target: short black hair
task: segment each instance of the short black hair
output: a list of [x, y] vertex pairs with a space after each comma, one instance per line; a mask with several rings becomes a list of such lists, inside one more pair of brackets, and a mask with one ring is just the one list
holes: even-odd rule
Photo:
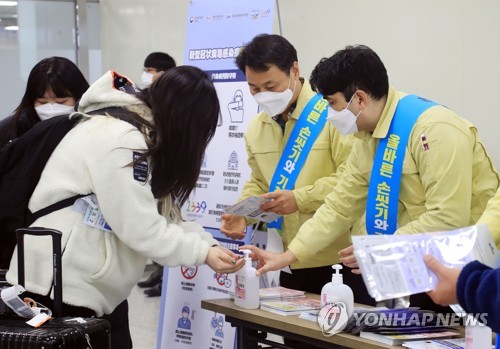
[[172, 68], [176, 67], [176, 62], [169, 54], [161, 52], [153, 52], [147, 56], [144, 62], [144, 67], [150, 68], [154, 68], [158, 71], [166, 71]]
[[332, 95], [338, 92], [343, 93], [346, 100], [349, 100], [357, 89], [365, 91], [374, 99], [379, 100], [388, 94], [389, 85], [387, 72], [383, 63], [377, 54], [367, 46], [361, 45], [347, 46], [345, 49], [337, 51], [334, 55], [329, 58], [322, 58], [312, 72], [310, 82], [313, 89], [325, 96]]
[[258, 72], [263, 72], [268, 71], [271, 65], [275, 65], [284, 72], [289, 75], [294, 62], [298, 61], [297, 52], [293, 45], [283, 37], [278, 35], [264, 34], [260, 34], [253, 38], [248, 44], [244, 46], [240, 53], [235, 60], [237, 66], [244, 74], [246, 67]]

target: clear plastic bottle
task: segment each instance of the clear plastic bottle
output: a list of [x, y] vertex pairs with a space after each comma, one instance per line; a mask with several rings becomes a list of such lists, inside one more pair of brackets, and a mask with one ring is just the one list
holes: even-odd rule
[[324, 285], [321, 292], [321, 306], [323, 307], [327, 304], [335, 304], [341, 302], [346, 306], [347, 314], [348, 318], [352, 315], [354, 308], [354, 300], [353, 293], [350, 287], [344, 284], [343, 283], [343, 277], [340, 271], [343, 265], [337, 264], [332, 266], [333, 270], [335, 271], [332, 275], [332, 281]]
[[248, 254], [252, 253], [249, 249], [240, 251], [244, 254], [245, 266], [237, 272], [236, 271], [235, 295], [234, 301], [237, 306], [248, 309], [255, 309], [259, 308], [259, 278], [256, 274], [256, 269], [252, 267], [252, 261]]

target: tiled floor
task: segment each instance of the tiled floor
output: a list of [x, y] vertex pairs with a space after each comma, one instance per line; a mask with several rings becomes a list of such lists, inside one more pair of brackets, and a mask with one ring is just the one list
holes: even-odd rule
[[[130, 327], [134, 348], [135, 349], [155, 349], [157, 346], [157, 340], [158, 324], [160, 309], [161, 297], [148, 297], [143, 293], [144, 289], [135, 286], [128, 300], [129, 302], [129, 315]], [[143, 279], [147, 278], [151, 272], [151, 268], [148, 266], [144, 274]]]

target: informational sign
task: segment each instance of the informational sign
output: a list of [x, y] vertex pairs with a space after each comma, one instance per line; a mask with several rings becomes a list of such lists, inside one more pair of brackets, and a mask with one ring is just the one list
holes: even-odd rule
[[[258, 34], [272, 32], [274, 0], [189, 0], [184, 64], [196, 66], [205, 71], [213, 81], [218, 94], [221, 111], [219, 122], [215, 135], [206, 151], [196, 189], [184, 206], [182, 212], [185, 220], [194, 220], [203, 225], [225, 247], [237, 252], [239, 246], [250, 242], [249, 233], [242, 242], [225, 238], [220, 232], [221, 216], [225, 208], [237, 202], [243, 187], [250, 174], [245, 147], [244, 135], [251, 118], [258, 112], [258, 106], [251, 95], [244, 74], [235, 66], [235, 59], [243, 46]], [[198, 267], [165, 268], [158, 340], [158, 348], [189, 348], [232, 349], [235, 345], [235, 331], [225, 320], [224, 315], [201, 309], [201, 299], [227, 298], [234, 290], [234, 275], [218, 274], [205, 265]]]
[[221, 221], [220, 216], [225, 208], [235, 203], [239, 197], [244, 184], [250, 175], [244, 141], [244, 136], [248, 123], [258, 110], [258, 106], [251, 95], [244, 74], [235, 66], [235, 59], [243, 46], [255, 36], [262, 33], [270, 33], [272, 29], [274, 0], [194, 0], [189, 3], [184, 64], [197, 66], [207, 72], [214, 83], [218, 93], [221, 110], [221, 115], [216, 133], [207, 149], [195, 192], [183, 209], [184, 216], [188, 219], [193, 219], [205, 226], [218, 229]]

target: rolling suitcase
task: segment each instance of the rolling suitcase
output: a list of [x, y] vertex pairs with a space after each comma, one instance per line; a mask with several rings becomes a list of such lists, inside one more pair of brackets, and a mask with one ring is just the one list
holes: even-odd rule
[[111, 344], [110, 327], [108, 321], [96, 318], [75, 319], [71, 317], [62, 317], [62, 278], [61, 261], [62, 257], [61, 250], [61, 232], [55, 230], [42, 228], [24, 228], [16, 230], [18, 247], [18, 281], [20, 285], [24, 285], [24, 235], [51, 236], [53, 243], [53, 250], [54, 276], [53, 280], [54, 294], [54, 312], [55, 318], [44, 323], [41, 327], [35, 328], [26, 324], [27, 319], [11, 316], [7, 318], [0, 318], [0, 349], [50, 349], [54, 348], [63, 349], [69, 348], [74, 349], [109, 349]]

